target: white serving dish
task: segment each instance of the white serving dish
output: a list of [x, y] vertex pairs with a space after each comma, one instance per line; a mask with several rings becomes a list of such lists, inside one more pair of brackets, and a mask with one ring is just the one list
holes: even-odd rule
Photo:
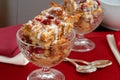
[[102, 24], [104, 27], [114, 30], [120, 30], [120, 0], [99, 0], [103, 9], [104, 14], [104, 18]]

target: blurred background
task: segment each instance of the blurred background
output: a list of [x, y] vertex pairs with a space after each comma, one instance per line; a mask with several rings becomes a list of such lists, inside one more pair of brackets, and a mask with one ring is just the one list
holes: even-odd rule
[[14, 25], [26, 23], [27, 21], [32, 19], [37, 15], [43, 10], [49, 7], [50, 5], [49, 3], [52, 1], [58, 3], [58, 4], [62, 3], [63, 0], [0, 0], [0, 27], [4, 27]]

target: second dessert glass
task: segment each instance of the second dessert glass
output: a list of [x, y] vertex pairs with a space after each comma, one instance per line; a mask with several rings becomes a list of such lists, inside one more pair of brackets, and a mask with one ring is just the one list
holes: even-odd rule
[[[65, 77], [63, 73], [55, 69], [49, 67], [52, 67], [58, 64], [64, 60], [69, 54], [71, 51], [72, 46], [72, 42], [71, 42], [74, 38], [75, 35], [73, 34], [75, 34], [73, 30], [72, 31], [71, 33], [67, 34], [65, 39], [67, 40], [65, 42], [61, 44], [62, 43], [55, 45], [53, 45], [48, 48], [47, 49], [42, 46], [33, 45], [24, 41], [23, 33], [22, 33], [21, 29], [19, 29], [16, 35], [17, 36], [17, 40], [19, 47], [20, 51], [24, 54], [27, 59], [34, 64], [40, 67], [43, 67], [40, 69], [34, 70], [29, 76], [28, 74], [27, 80], [65, 80]], [[29, 43], [29, 38], [28, 41]]]
[[89, 33], [96, 29], [100, 24], [102, 22], [103, 18], [103, 14], [101, 13], [100, 13], [95, 16], [93, 16], [93, 20], [95, 21], [91, 22], [91, 20], [86, 21], [85, 18], [86, 20], [86, 16], [82, 18], [80, 18], [78, 22], [76, 22], [74, 26], [76, 26], [74, 28], [76, 32], [77, 35], [73, 43], [73, 49], [71, 50], [79, 52], [85, 52], [93, 50], [95, 47], [95, 43], [91, 40], [85, 37], [84, 36], [84, 35]]
[[89, 39], [84, 37], [84, 35], [89, 33], [96, 29], [99, 26], [103, 19], [103, 14], [101, 6], [98, 0], [65, 0], [64, 3], [64, 7], [67, 13], [75, 17], [73, 17], [74, 21], [73, 20], [74, 24], [74, 28], [77, 36], [76, 37], [73, 43], [73, 51], [81, 52], [85, 52], [93, 50], [95, 47], [95, 43]]

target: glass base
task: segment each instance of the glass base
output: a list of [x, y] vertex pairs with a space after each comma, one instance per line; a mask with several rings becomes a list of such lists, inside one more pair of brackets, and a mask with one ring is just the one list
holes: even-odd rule
[[28, 74], [27, 80], [65, 80], [65, 76], [63, 75], [64, 74], [59, 71], [55, 69], [50, 69], [49, 71], [45, 72], [43, 72], [43, 69], [36, 69], [38, 70], [34, 70], [29, 76]]
[[86, 38], [82, 39], [75, 39], [73, 43], [72, 51], [81, 52], [85, 52], [93, 50], [95, 47], [95, 43], [92, 41]]

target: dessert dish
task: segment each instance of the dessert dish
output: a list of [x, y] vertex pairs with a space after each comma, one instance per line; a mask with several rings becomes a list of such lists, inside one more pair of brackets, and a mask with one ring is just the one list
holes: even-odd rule
[[28, 44], [30, 44], [30, 46], [26, 47], [26, 44], [22, 45], [23, 49], [27, 49], [28, 51], [29, 52], [25, 52], [28, 59], [32, 62], [40, 66], [52, 66], [57, 64], [61, 61], [66, 57], [68, 56], [71, 50], [71, 43], [67, 36], [71, 31], [73, 27], [73, 21], [72, 23], [73, 18], [68, 14], [65, 11], [63, 7], [57, 4], [52, 2], [52, 6], [49, 8], [45, 10], [44, 10], [32, 20], [31, 20], [24, 24], [23, 25], [21, 29], [22, 35], [22, 41], [23, 41]]
[[66, 12], [67, 12], [71, 14], [72, 13], [74, 13], [74, 15], [79, 14], [80, 14], [79, 20], [76, 22], [75, 22], [74, 26], [75, 30], [79, 33], [84, 33], [89, 32], [96, 28], [97, 25], [98, 27], [98, 22], [100, 22], [102, 17], [101, 18], [102, 12], [101, 6], [98, 0], [66, 0], [64, 1], [64, 5]]
[[64, 3], [64, 7], [66, 12], [71, 15], [73, 16], [76, 15], [81, 15], [77, 18], [79, 18], [78, 20], [74, 22], [74, 30], [75, 30], [77, 35], [73, 42], [73, 45], [72, 50], [74, 51], [81, 52], [85, 52], [93, 50], [95, 47], [95, 43], [89, 39], [84, 37], [84, 35], [91, 32], [97, 28], [99, 26], [103, 19], [103, 15], [102, 11], [101, 6], [98, 0], [65, 0]]

